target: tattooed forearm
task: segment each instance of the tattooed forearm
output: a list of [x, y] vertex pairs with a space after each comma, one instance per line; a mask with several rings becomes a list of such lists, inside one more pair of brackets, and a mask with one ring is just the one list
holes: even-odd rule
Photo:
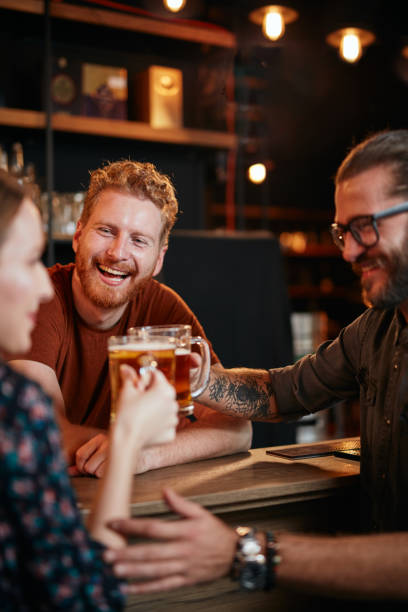
[[268, 420], [272, 420], [275, 415], [271, 409], [271, 400], [273, 397], [272, 385], [261, 377], [247, 374], [240, 376], [229, 376], [222, 373], [212, 378], [208, 388], [208, 392], [210, 400], [214, 401], [225, 409], [229, 414], [233, 414], [251, 419]]

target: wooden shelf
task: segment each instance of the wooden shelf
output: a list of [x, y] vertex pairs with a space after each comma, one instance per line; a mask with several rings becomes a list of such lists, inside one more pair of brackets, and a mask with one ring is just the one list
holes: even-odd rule
[[338, 248], [334, 245], [326, 244], [310, 244], [302, 251], [297, 251], [292, 249], [282, 248], [282, 253], [287, 257], [296, 258], [340, 258], [340, 252]]
[[297, 299], [340, 299], [352, 302], [361, 302], [361, 293], [348, 287], [335, 287], [327, 291], [323, 291], [320, 287], [311, 285], [290, 285], [288, 290], [290, 298]]
[[64, 244], [68, 244], [72, 243], [73, 235], [74, 234], [66, 234], [54, 232], [53, 235], [53, 240], [56, 242]]
[[[200, 130], [187, 128], [161, 129], [152, 128], [148, 123], [69, 115], [55, 112], [52, 117], [52, 126], [54, 130], [59, 131], [119, 138], [205, 147], [232, 149], [236, 147], [237, 138], [235, 134], [224, 132]], [[45, 128], [46, 120], [44, 112], [1, 107], [0, 112], [0, 125], [27, 128], [41, 129]]]
[[[257, 205], [245, 205], [243, 211], [246, 218], [251, 218], [258, 219], [265, 216], [270, 220], [293, 221], [297, 222], [301, 221], [322, 223], [329, 224], [332, 220], [332, 215], [327, 210], [311, 209], [306, 209], [284, 206], [268, 206], [267, 208]], [[222, 203], [214, 203], [210, 205], [209, 213], [215, 216], [225, 216], [226, 212], [226, 206]]]
[[[230, 48], [236, 48], [236, 38], [234, 34], [217, 26], [211, 27], [200, 26], [193, 24], [179, 22], [177, 23], [170, 20], [136, 16], [125, 12], [121, 13], [105, 9], [96, 8], [51, 1], [50, 8], [51, 17], [82, 22], [94, 25], [146, 33], [151, 35], [177, 39], [197, 43], [213, 45]], [[44, 13], [44, 0], [0, 0], [0, 8], [40, 15]]]

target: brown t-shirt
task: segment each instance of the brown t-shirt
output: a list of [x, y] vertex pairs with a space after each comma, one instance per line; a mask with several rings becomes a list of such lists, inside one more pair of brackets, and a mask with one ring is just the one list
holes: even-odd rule
[[[63, 265], [57, 264], [48, 270], [55, 289], [55, 296], [51, 301], [41, 305], [36, 326], [32, 336], [32, 349], [21, 358], [42, 362], [55, 370], [63, 395], [68, 420], [73, 423], [105, 428], [109, 425], [110, 397], [107, 351], [107, 340], [109, 336], [126, 334], [127, 329], [132, 326], [184, 323], [192, 325], [192, 335], [205, 336], [203, 329], [195, 316], [182, 299], [170, 288], [152, 279], [130, 303], [120, 320], [113, 328], [104, 331], [94, 330], [87, 326], [79, 316], [74, 307], [71, 282], [74, 264]], [[213, 364], [219, 361], [209, 342]]]

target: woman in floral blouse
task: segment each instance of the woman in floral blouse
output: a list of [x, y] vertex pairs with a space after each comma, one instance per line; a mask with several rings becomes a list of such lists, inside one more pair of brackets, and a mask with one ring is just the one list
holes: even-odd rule
[[[109, 462], [90, 519], [88, 532], [83, 525], [67, 473], [59, 431], [56, 425], [51, 402], [38, 385], [15, 371], [0, 358], [0, 611], [20, 612], [38, 610], [100, 611], [121, 610], [124, 604], [123, 586], [102, 558], [105, 545], [118, 548], [126, 543], [120, 537], [105, 526], [110, 519], [128, 516], [132, 473], [135, 457], [143, 446], [169, 441], [174, 438], [178, 412], [173, 389], [159, 372], [154, 372], [148, 382], [137, 381], [133, 369], [122, 366], [122, 389], [116, 422], [111, 431]], [[48, 275], [41, 261], [44, 243], [39, 214], [31, 199], [13, 179], [0, 171], [0, 350], [11, 354], [28, 350], [39, 302], [50, 299], [52, 291]]]

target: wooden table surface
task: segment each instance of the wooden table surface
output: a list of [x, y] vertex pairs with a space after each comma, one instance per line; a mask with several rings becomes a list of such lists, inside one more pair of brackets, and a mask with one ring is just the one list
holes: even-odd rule
[[[164, 485], [173, 487], [177, 492], [205, 506], [231, 525], [252, 525], [261, 529], [329, 532], [351, 528], [351, 522], [358, 513], [357, 502], [359, 475], [359, 462], [330, 456], [291, 460], [265, 454], [267, 449], [256, 449], [247, 453], [164, 468], [134, 477], [131, 504], [132, 516], [171, 516], [161, 499], [161, 492]], [[324, 604], [320, 600], [276, 589], [271, 593], [247, 593], [240, 591], [235, 583], [227, 577], [210, 584], [203, 584], [170, 592], [129, 598], [126, 610], [142, 612], [180, 611], [197, 612], [241, 612], [262, 610], [308, 611]], [[88, 514], [98, 483], [94, 478], [80, 477], [72, 479], [83, 514]], [[315, 442], [316, 451], [320, 444]]]
[[[133, 516], [159, 516], [163, 518], [171, 516], [161, 499], [163, 485], [170, 486], [183, 495], [205, 506], [231, 526], [249, 525], [264, 529], [317, 532], [324, 533], [354, 529], [355, 518], [358, 514], [359, 462], [330, 456], [291, 460], [266, 454], [266, 448], [216, 459], [210, 459], [156, 470], [135, 476], [133, 483], [131, 510]], [[287, 612], [304, 612], [327, 607], [325, 601], [285, 590], [276, 589], [271, 593], [258, 592], [254, 593], [243, 592], [227, 577], [209, 584], [203, 584], [154, 595], [130, 596], [125, 610], [137, 612], [209, 612], [236, 612], [280, 610]], [[88, 514], [98, 483], [95, 478], [72, 478], [83, 514]], [[317, 451], [320, 443], [314, 443]]]
[[[266, 449], [256, 449], [248, 452], [220, 458], [205, 460], [159, 469], [135, 476], [133, 486], [131, 502], [131, 512], [133, 516], [158, 515], [166, 513], [168, 508], [161, 502], [161, 493], [163, 486], [170, 486], [179, 493], [207, 507], [217, 513], [290, 503], [329, 495], [337, 490], [357, 485], [359, 476], [359, 463], [355, 461], [329, 456], [292, 460], [266, 454]], [[82, 511], [88, 513], [99, 481], [93, 478], [79, 477], [72, 480]], [[313, 445], [318, 450], [320, 442]]]

